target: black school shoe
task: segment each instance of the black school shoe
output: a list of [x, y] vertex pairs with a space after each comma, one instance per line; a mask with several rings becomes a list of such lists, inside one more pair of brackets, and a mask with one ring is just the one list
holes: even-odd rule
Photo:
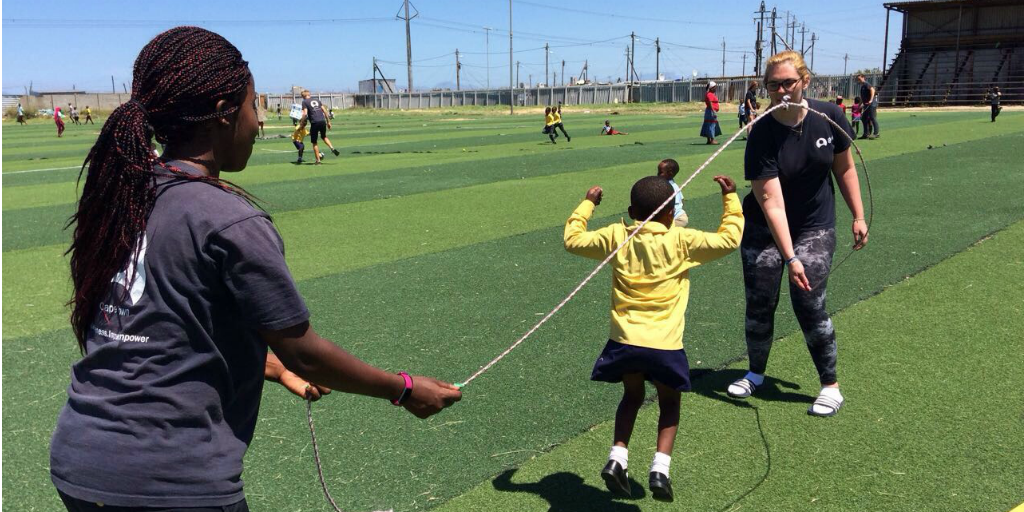
[[332, 149], [334, 156], [340, 156], [340, 151], [336, 149]]
[[630, 485], [627, 472], [618, 462], [609, 460], [601, 473], [601, 475], [609, 491], [618, 496], [631, 497]]
[[658, 501], [671, 502], [674, 500], [670, 479], [667, 475], [653, 470], [649, 475], [649, 487], [653, 498]]

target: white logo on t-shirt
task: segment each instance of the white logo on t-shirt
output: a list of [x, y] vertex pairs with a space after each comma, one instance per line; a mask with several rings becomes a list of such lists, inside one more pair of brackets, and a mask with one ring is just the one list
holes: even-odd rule
[[833, 137], [829, 137], [828, 139], [824, 138], [818, 138], [816, 142], [816, 148], [821, 148], [827, 145], [832, 143], [833, 139]]
[[[129, 293], [130, 305], [135, 305], [141, 298], [145, 288], [146, 274], [144, 260], [148, 242], [146, 235], [143, 234], [139, 242], [141, 246], [137, 255], [128, 265], [126, 269], [117, 273], [111, 281], [124, 287]], [[133, 277], [130, 285], [128, 282], [129, 277]]]
[[316, 108], [320, 107], [320, 102], [316, 100], [312, 100], [310, 103], [311, 107]]

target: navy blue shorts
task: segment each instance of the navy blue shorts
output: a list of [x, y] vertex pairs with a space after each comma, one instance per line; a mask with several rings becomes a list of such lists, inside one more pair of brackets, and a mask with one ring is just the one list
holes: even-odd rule
[[659, 383], [681, 392], [691, 390], [690, 374], [688, 360], [684, 349], [674, 350], [661, 350], [625, 344], [609, 340], [594, 365], [591, 380], [616, 383], [621, 382], [623, 374], [642, 373], [646, 380]]

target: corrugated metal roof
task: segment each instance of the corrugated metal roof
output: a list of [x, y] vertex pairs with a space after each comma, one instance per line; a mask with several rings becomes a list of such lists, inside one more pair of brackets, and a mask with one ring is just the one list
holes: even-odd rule
[[966, 7], [996, 6], [1003, 5], [1019, 5], [1021, 0], [908, 0], [910, 1], [884, 3], [883, 6], [889, 9], [901, 11], [927, 10], [936, 9], [958, 7], [962, 5]]

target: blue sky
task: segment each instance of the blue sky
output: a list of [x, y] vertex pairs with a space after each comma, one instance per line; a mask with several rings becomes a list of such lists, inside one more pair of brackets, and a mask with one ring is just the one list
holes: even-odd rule
[[[403, 0], [324, 2], [127, 1], [11, 0], [3, 4], [2, 57], [3, 93], [22, 93], [31, 82], [37, 91], [60, 90], [110, 91], [112, 74], [118, 90], [131, 81], [131, 67], [141, 47], [160, 31], [181, 24], [198, 25], [220, 33], [234, 43], [250, 63], [260, 92], [286, 92], [292, 84], [320, 91], [356, 90], [358, 81], [372, 77], [372, 58], [376, 56], [387, 78], [396, 78], [399, 88], [406, 88], [405, 23], [397, 19]], [[552, 2], [513, 0], [514, 61], [520, 61], [519, 81], [543, 81], [545, 41], [550, 45], [549, 70], [560, 73], [563, 59], [566, 77], [578, 75], [586, 59], [591, 79], [614, 80], [625, 75], [625, 49], [631, 32], [637, 33], [635, 67], [643, 80], [655, 77], [654, 37], [662, 41], [660, 72], [671, 80], [697, 72], [701, 76], [722, 74], [722, 38], [726, 43], [726, 75], [740, 75], [745, 51], [747, 74], [753, 65], [755, 26], [752, 20], [760, 1], [683, 2], [667, 0], [622, 1], [598, 0]], [[455, 48], [461, 52], [463, 89], [487, 86], [487, 36], [489, 32], [490, 82], [493, 87], [508, 86], [508, 0], [419, 0], [412, 3], [419, 16], [412, 21], [413, 81], [416, 88], [455, 87]], [[880, 1], [831, 2], [803, 0], [766, 2], [767, 11], [776, 6], [780, 32], [788, 10], [807, 28], [804, 45], [809, 47], [812, 31], [818, 38], [814, 52], [814, 71], [819, 74], [843, 73], [843, 54], [848, 54], [847, 72], [881, 66], [886, 12]], [[899, 48], [901, 15], [891, 14], [888, 62]]]

